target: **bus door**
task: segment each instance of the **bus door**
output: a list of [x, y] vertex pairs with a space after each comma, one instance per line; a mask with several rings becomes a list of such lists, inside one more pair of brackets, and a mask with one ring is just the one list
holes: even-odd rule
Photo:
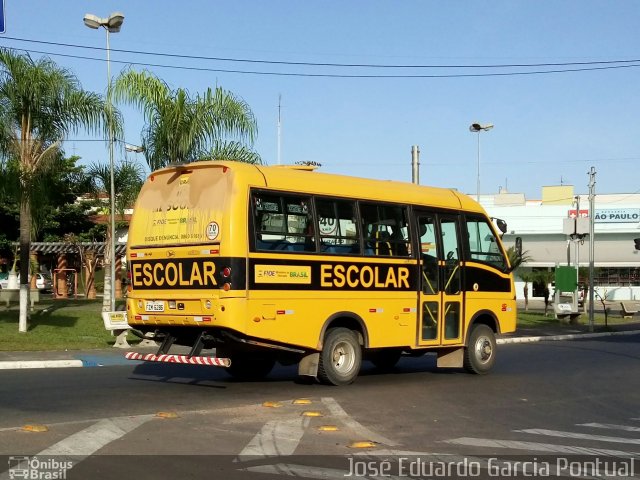
[[461, 343], [462, 317], [461, 264], [459, 242], [459, 230], [457, 217], [453, 215], [427, 214], [418, 214], [417, 219], [420, 247], [420, 281], [419, 302], [418, 345], [445, 345]]

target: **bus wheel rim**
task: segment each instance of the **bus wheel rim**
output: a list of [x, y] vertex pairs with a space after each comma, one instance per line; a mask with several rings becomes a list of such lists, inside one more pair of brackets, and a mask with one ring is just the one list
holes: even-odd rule
[[482, 363], [487, 363], [491, 359], [492, 353], [493, 348], [491, 342], [488, 337], [482, 336], [477, 339], [475, 346], [475, 350], [476, 358]]
[[333, 364], [336, 370], [341, 373], [347, 373], [351, 371], [355, 362], [355, 352], [352, 345], [347, 342], [338, 342], [333, 349]]

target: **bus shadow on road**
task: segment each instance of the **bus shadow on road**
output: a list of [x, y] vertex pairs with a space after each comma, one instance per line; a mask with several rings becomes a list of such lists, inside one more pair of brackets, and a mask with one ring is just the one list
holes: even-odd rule
[[[314, 377], [298, 376], [296, 365], [283, 366], [278, 364], [268, 376], [258, 379], [237, 379], [228, 374], [223, 368], [175, 364], [141, 363], [135, 367], [129, 379], [138, 381], [177, 384], [220, 389], [226, 389], [234, 385], [245, 384], [275, 384], [285, 382], [301, 385], [321, 385]], [[395, 367], [384, 369], [378, 368], [368, 360], [363, 361], [359, 377], [382, 378], [399, 375], [424, 374], [451, 375], [464, 373], [464, 369], [445, 368], [437, 368], [436, 355], [425, 355], [420, 357], [403, 356]]]

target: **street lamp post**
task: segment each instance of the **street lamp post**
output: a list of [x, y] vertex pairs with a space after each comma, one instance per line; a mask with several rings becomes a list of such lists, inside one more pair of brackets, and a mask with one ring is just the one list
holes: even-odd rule
[[488, 124], [472, 123], [469, 128], [470, 132], [477, 133], [477, 174], [477, 196], [476, 200], [479, 202], [480, 190], [480, 132], [485, 131], [491, 130], [494, 126], [493, 124]]
[[116, 33], [120, 31], [125, 16], [119, 12], [115, 12], [107, 18], [101, 18], [91, 14], [86, 14], [83, 19], [85, 25], [90, 28], [95, 29], [102, 27], [106, 30], [107, 60], [107, 72], [108, 76], [107, 99], [109, 142], [110, 186], [110, 228], [111, 240], [109, 245], [111, 258], [110, 271], [111, 275], [110, 310], [115, 311], [115, 269], [116, 259], [115, 244], [116, 240], [115, 221], [115, 199], [114, 176], [114, 138], [112, 120], [112, 111], [111, 94], [112, 84], [110, 64], [110, 33]]

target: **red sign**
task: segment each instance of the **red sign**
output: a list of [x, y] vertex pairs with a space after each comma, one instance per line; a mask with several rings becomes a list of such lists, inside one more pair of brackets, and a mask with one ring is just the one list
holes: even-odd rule
[[587, 210], [579, 210], [579, 212], [575, 209], [573, 209], [568, 211], [568, 217], [571, 218], [575, 218], [578, 216], [583, 218], [587, 218], [589, 215], [588, 216], [589, 211]]

